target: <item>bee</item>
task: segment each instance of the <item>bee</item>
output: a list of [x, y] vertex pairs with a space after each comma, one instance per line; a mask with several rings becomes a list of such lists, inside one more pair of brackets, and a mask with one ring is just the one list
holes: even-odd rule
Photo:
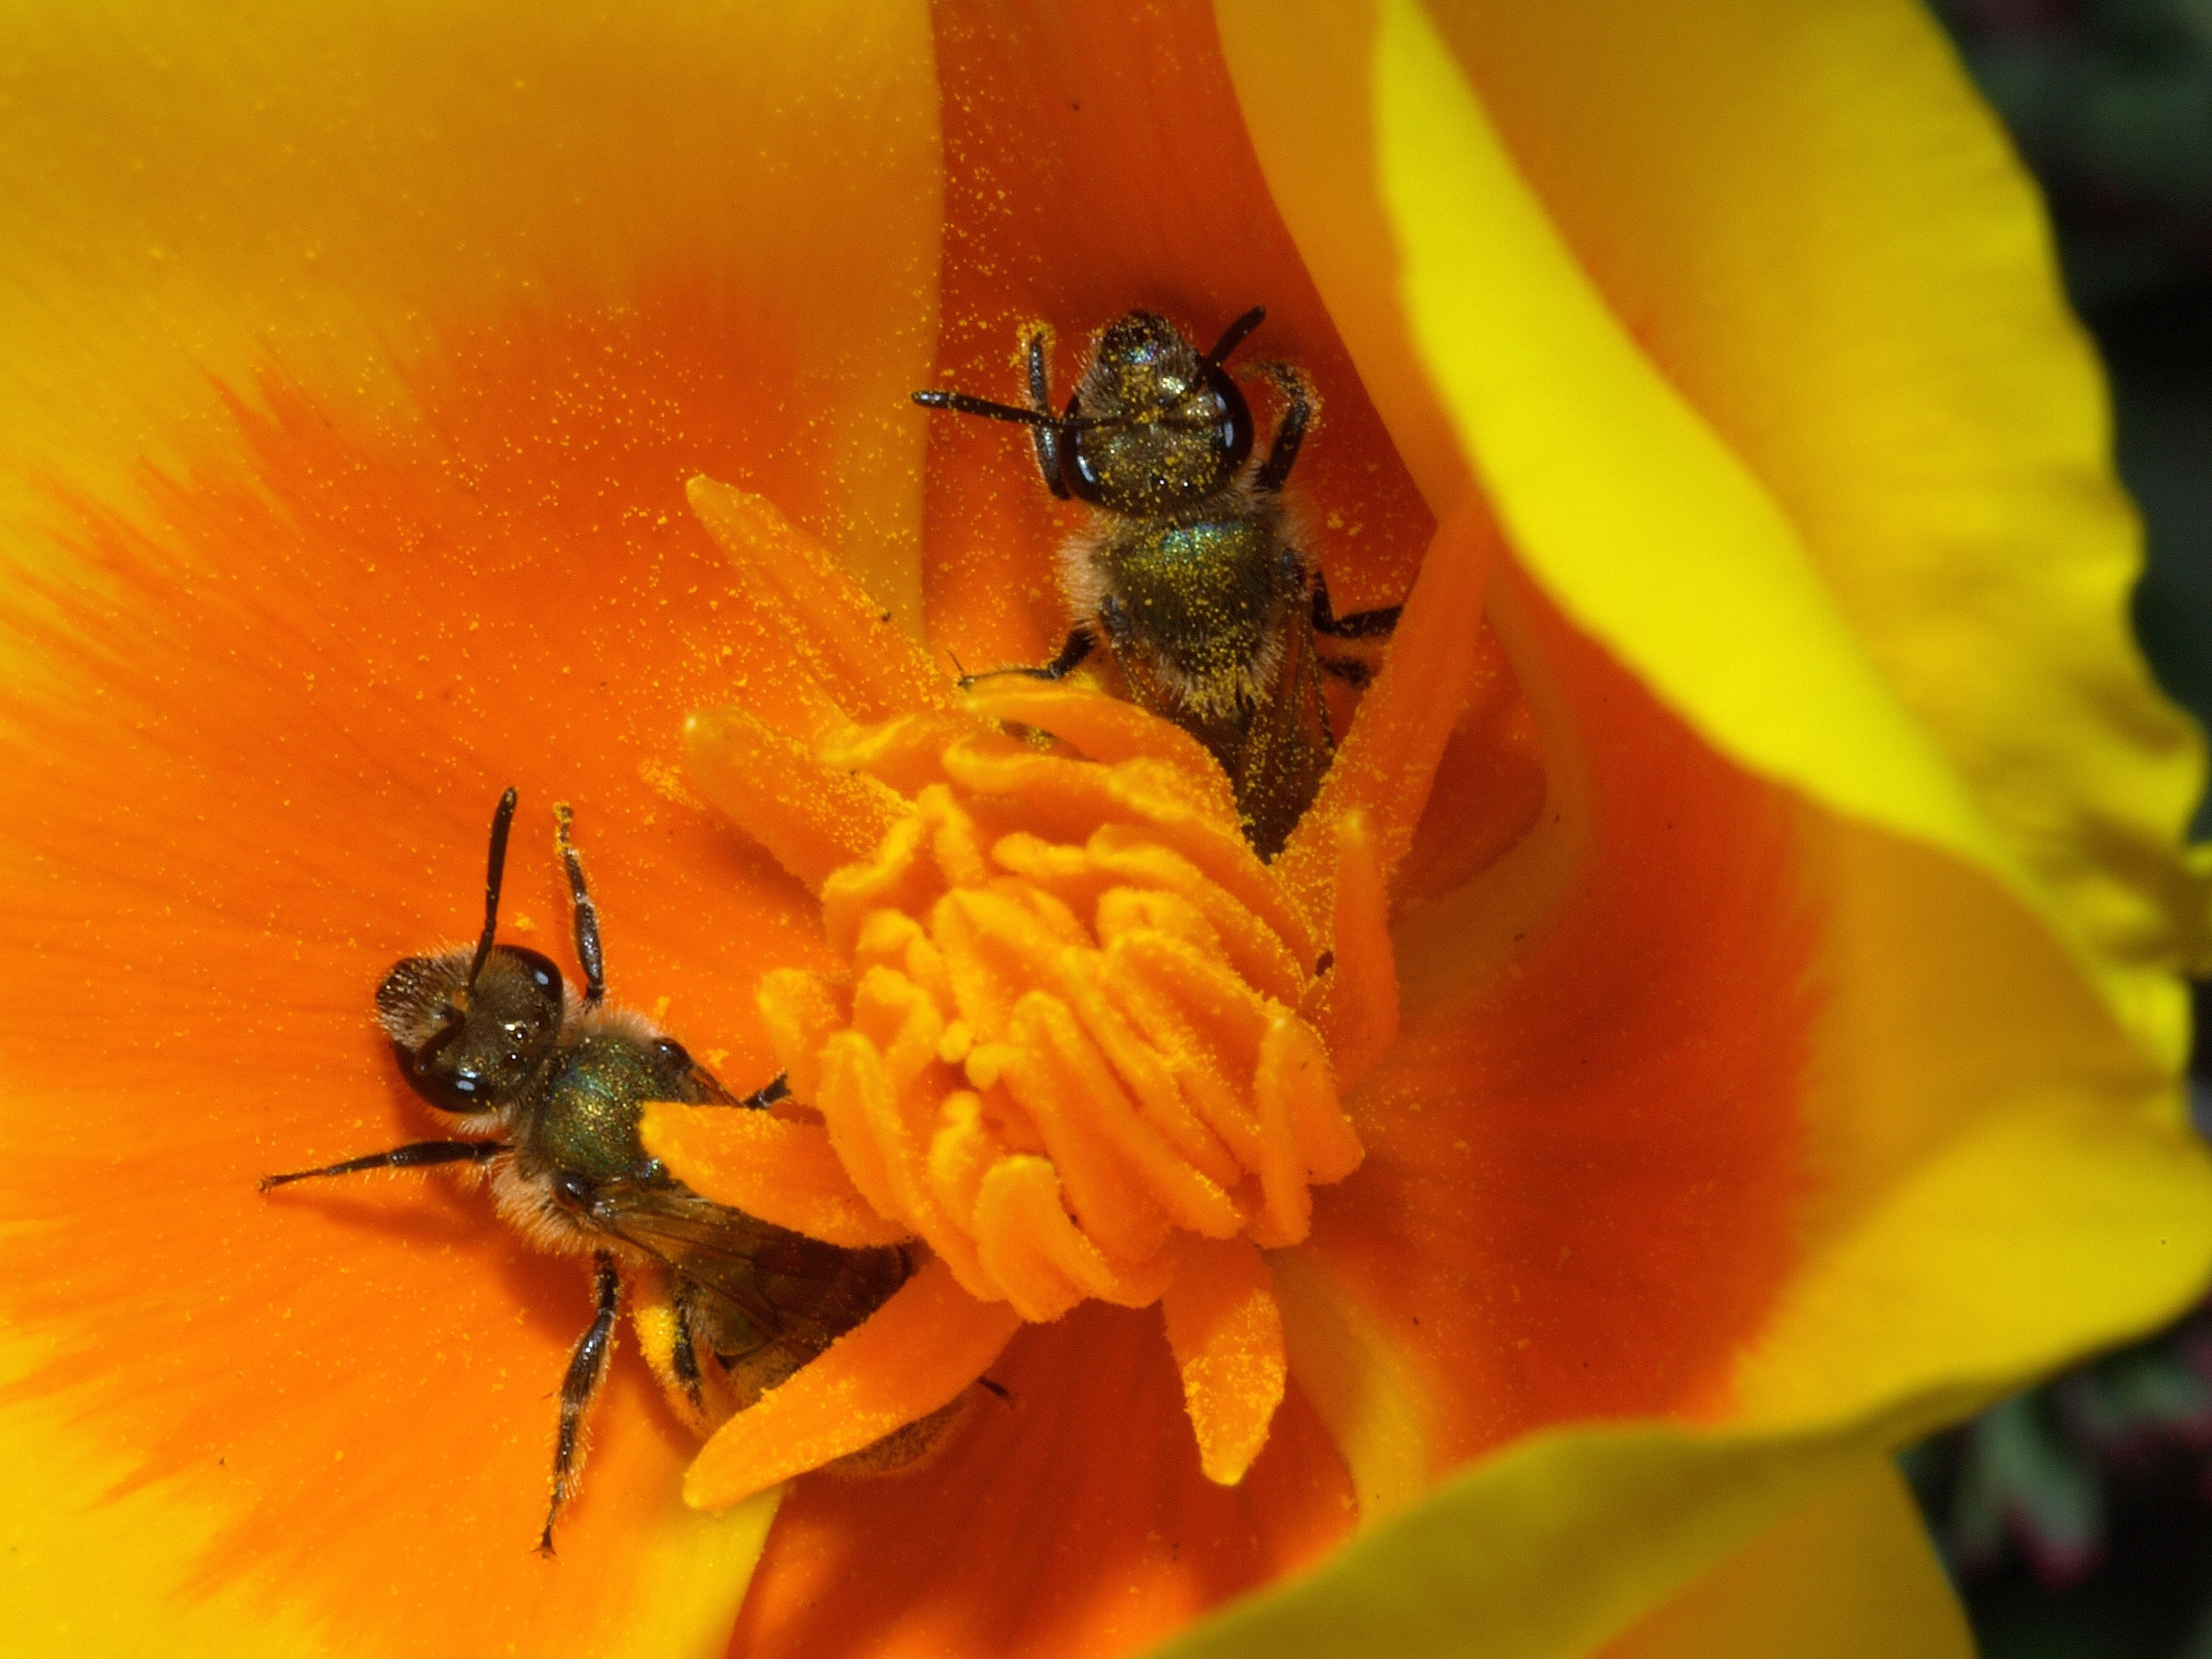
[[574, 1350], [561, 1387], [550, 1503], [538, 1547], [550, 1554], [555, 1522], [580, 1476], [587, 1414], [606, 1375], [624, 1298], [641, 1346], [680, 1416], [702, 1434], [817, 1356], [884, 1302], [919, 1263], [905, 1246], [851, 1249], [823, 1243], [702, 1198], [675, 1179], [641, 1144], [642, 1105], [659, 1100], [738, 1110], [767, 1109], [787, 1094], [781, 1077], [750, 1096], [735, 1097], [677, 1041], [635, 1012], [607, 1006], [599, 916], [572, 841], [569, 808], [556, 806], [556, 844], [570, 892], [580, 994], [544, 954], [496, 939], [498, 908], [517, 792], [506, 790], [492, 818], [483, 928], [476, 945], [399, 960], [375, 992], [376, 1016], [410, 1089], [453, 1122], [456, 1134], [263, 1179], [262, 1188], [374, 1170], [459, 1164], [488, 1182], [499, 1215], [539, 1249], [590, 1260], [594, 1315]]
[[1039, 471], [1052, 495], [1097, 508], [1094, 525], [1064, 552], [1061, 585], [1077, 619], [1059, 655], [1043, 665], [997, 671], [1057, 681], [1079, 667], [1103, 640], [1133, 700], [1191, 732], [1216, 757], [1232, 784], [1245, 834], [1262, 859], [1273, 857], [1314, 799], [1336, 747], [1320, 676], [1326, 672], [1364, 685], [1369, 671], [1358, 659], [1323, 656], [1316, 641], [1378, 639], [1395, 627], [1400, 606], [1335, 617], [1322, 574], [1297, 536], [1281, 495], [1320, 404], [1308, 378], [1287, 362], [1264, 365], [1285, 404], [1265, 458], [1253, 464], [1254, 415], [1225, 361], [1265, 320], [1263, 307], [1237, 318], [1204, 356], [1164, 317], [1133, 310], [1096, 335], [1087, 364], [1062, 413], [1053, 412], [1048, 362], [1052, 334], [1042, 324], [1024, 330], [1028, 405], [1013, 407], [952, 390], [919, 390], [912, 397], [923, 406], [1028, 425]]

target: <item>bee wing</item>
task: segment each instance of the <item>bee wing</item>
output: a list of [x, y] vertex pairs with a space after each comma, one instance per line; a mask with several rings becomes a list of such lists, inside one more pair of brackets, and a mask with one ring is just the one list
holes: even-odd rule
[[1297, 820], [1314, 799], [1334, 755], [1334, 741], [1324, 699], [1311, 622], [1303, 605], [1288, 605], [1280, 626], [1281, 644], [1274, 681], [1256, 703], [1234, 777], [1237, 803], [1250, 839], [1263, 858], [1271, 858], [1283, 847]]
[[693, 1060], [686, 1075], [693, 1091], [686, 1103], [721, 1106], [735, 1106], [744, 1103], [708, 1069]]
[[680, 1189], [633, 1190], [595, 1220], [616, 1237], [659, 1258], [678, 1273], [741, 1315], [763, 1340], [817, 1351], [866, 1316], [904, 1274], [896, 1250], [853, 1250], [822, 1243]]

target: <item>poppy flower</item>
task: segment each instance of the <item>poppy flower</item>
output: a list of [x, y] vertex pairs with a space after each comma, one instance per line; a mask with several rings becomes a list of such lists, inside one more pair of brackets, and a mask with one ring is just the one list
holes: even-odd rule
[[[501, 5], [15, 17], [8, 122], [6, 880], [18, 977], [0, 1050], [12, 1625], [36, 1650], [821, 1654], [1437, 1651], [1511, 1653], [1966, 1650], [1957, 1613], [1885, 1456], [1892, 1447], [2187, 1300], [2212, 1262], [2212, 1180], [2178, 1109], [2185, 964], [2205, 959], [2205, 873], [2178, 846], [2200, 757], [2124, 636], [2136, 536], [2106, 462], [2103, 401], [2028, 189], [1929, 25], [1908, 6], [1155, 7], [1115, 17], [948, 2], [526, 18]], [[891, 1301], [700, 1448], [623, 1331], [555, 1561], [535, 1556], [560, 1379], [592, 1310], [587, 1274], [499, 1225], [481, 1193], [431, 1173], [256, 1192], [256, 1177], [440, 1133], [371, 1017], [392, 963], [474, 933], [488, 811], [520, 789], [504, 936], [568, 962], [551, 803], [573, 803], [617, 999], [649, 1014], [735, 1089], [790, 1071], [800, 1108], [751, 1123], [791, 1224], [918, 1234], [934, 1253]], [[1371, 688], [1333, 691], [1338, 763], [1279, 860], [1261, 866], [1182, 732], [1106, 693], [957, 686], [955, 669], [1048, 660], [1069, 625], [1056, 560], [1086, 520], [1043, 489], [1019, 432], [914, 409], [917, 387], [1012, 394], [1021, 331], [1050, 321], [1065, 388], [1096, 325], [1140, 307], [1201, 334], [1264, 302], [1250, 354], [1296, 364], [1322, 401], [1291, 495], [1339, 612], [1408, 604]], [[890, 912], [923, 927], [955, 889], [958, 823], [1069, 933], [1001, 985], [1003, 1012], [915, 1059], [929, 1110], [1012, 1173], [941, 1225], [870, 1153], [921, 1156], [905, 1119], [872, 1140]], [[1175, 930], [1233, 980], [1214, 1012], [1253, 1036], [1179, 1165], [1035, 1112], [1105, 1091], [1055, 1009], [1111, 981], [1117, 941]], [[962, 1409], [920, 1458], [872, 1473], [818, 1468], [952, 1393]], [[750, 1167], [660, 1109], [647, 1130], [705, 1185]], [[1203, 1054], [1113, 1055], [1127, 1087], [1163, 1055], [1188, 1103]], [[933, 888], [890, 856], [929, 812]]]

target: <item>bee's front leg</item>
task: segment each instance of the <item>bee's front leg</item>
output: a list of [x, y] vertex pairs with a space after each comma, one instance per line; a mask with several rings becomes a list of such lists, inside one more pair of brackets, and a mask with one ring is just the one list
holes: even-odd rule
[[1018, 675], [1054, 683], [1063, 679], [1088, 658], [1096, 643], [1088, 631], [1079, 627], [1071, 632], [1057, 656], [1050, 663], [1038, 666], [1004, 668], [977, 674], [962, 674], [958, 684], [964, 689], [981, 680], [1003, 675]]
[[594, 1256], [595, 1317], [574, 1350], [562, 1387], [560, 1420], [555, 1455], [552, 1494], [538, 1550], [551, 1555], [555, 1519], [580, 1477], [585, 1447], [583, 1434], [586, 1416], [604, 1381], [613, 1349], [613, 1333], [621, 1297], [621, 1278], [610, 1254], [600, 1250]]
[[1285, 407], [1267, 456], [1253, 477], [1252, 489], [1267, 495], [1279, 492], [1286, 483], [1320, 403], [1311, 384], [1301, 372], [1287, 363], [1274, 362], [1264, 366], [1285, 398]]
[[1045, 420], [1031, 427], [1036, 460], [1044, 482], [1054, 496], [1064, 500], [1070, 498], [1062, 471], [1062, 445], [1073, 438], [1050, 422], [1053, 415], [1048, 362], [1054, 336], [1049, 325], [1040, 321], [1028, 325], [1023, 334], [1023, 354], [1026, 360], [1029, 407]]

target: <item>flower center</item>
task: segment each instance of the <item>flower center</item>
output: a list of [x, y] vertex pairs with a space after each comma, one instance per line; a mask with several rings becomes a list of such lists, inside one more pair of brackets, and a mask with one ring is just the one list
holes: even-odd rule
[[864, 1449], [948, 1406], [991, 1364], [1021, 1322], [1055, 1320], [1087, 1298], [1161, 1310], [1206, 1474], [1235, 1483], [1261, 1450], [1288, 1380], [1283, 1325], [1264, 1255], [1308, 1237], [1315, 1187], [1344, 1180], [1364, 1154], [1338, 1097], [1377, 1060], [1398, 1028], [1386, 872], [1403, 852], [1461, 699], [1480, 605], [1480, 537], [1447, 537], [1416, 590], [1387, 669], [1318, 800], [1271, 865], [1245, 842], [1229, 781], [1199, 741], [1166, 720], [1097, 692], [1009, 674], [957, 693], [829, 558], [757, 497], [699, 481], [693, 502], [754, 589], [760, 627], [804, 672], [758, 687], [763, 702], [695, 715], [686, 737], [692, 782], [816, 890], [839, 971], [776, 970], [763, 979], [758, 1001], [793, 1097], [773, 1112], [647, 1108], [645, 1144], [702, 1195], [830, 1243], [858, 1248], [919, 1239], [930, 1259], [859, 1328], [718, 1429], [686, 1478], [689, 1501], [713, 1509]]
[[975, 698], [979, 714], [1083, 720], [1091, 738], [1149, 749], [1108, 764], [995, 730], [944, 741], [939, 722], [914, 718], [864, 734], [830, 758], [910, 787], [915, 804], [868, 860], [837, 870], [822, 892], [829, 939], [852, 963], [849, 995], [799, 975], [771, 975], [761, 1000], [798, 1099], [820, 1110], [841, 1162], [872, 1207], [910, 1226], [975, 1297], [1009, 1303], [1026, 1321], [1054, 1320], [1087, 1297], [1139, 1307], [1159, 1299], [1176, 1274], [1178, 1235], [1279, 1247], [1304, 1240], [1311, 1222], [1310, 1185], [1343, 1179], [1362, 1152], [1339, 1103], [1325, 1044], [1298, 1010], [1315, 988], [1315, 941], [1297, 908], [1245, 843], [1220, 772], [1194, 742], [1138, 711], [1078, 694], [1006, 689]]

